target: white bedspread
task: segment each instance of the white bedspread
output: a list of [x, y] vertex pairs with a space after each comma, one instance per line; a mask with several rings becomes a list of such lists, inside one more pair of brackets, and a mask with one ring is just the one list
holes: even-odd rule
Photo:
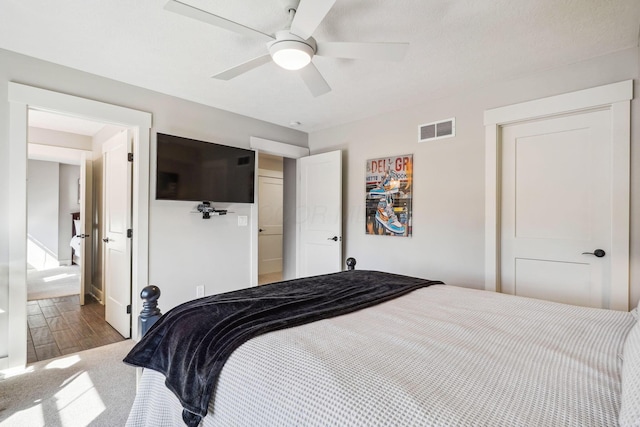
[[[621, 355], [625, 337], [635, 321], [629, 313], [579, 307], [450, 286], [432, 286], [379, 305], [350, 314], [264, 335], [250, 340], [233, 353], [223, 370], [204, 426], [603, 426], [616, 426], [620, 402]], [[163, 385], [163, 375], [145, 369], [128, 424], [132, 426], [183, 426], [180, 403]]]
[[74, 251], [74, 256], [78, 257], [78, 259], [81, 255], [81, 238], [77, 235], [76, 235], [71, 238], [70, 242], [70, 246]]

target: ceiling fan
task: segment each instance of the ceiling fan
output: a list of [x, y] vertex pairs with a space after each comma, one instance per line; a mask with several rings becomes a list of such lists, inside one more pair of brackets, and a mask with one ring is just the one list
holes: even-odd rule
[[254, 69], [273, 60], [276, 64], [288, 70], [298, 70], [302, 79], [314, 97], [330, 92], [331, 88], [311, 61], [314, 56], [357, 59], [393, 60], [398, 61], [403, 58], [408, 48], [408, 43], [316, 42], [312, 35], [337, 0], [284, 0], [285, 10], [290, 17], [286, 28], [271, 35], [194, 7], [177, 0], [168, 0], [164, 9], [228, 30], [245, 35], [253, 36], [266, 42], [268, 53], [226, 70], [213, 76], [215, 79], [228, 80]]

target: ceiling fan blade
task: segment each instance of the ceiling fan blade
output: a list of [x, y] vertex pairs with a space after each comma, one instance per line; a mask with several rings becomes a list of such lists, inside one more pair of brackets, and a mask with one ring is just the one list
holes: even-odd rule
[[336, 0], [301, 0], [292, 22], [290, 32], [306, 40], [311, 37], [313, 33], [329, 11], [334, 5]]
[[165, 5], [165, 10], [171, 11], [187, 17], [191, 18], [237, 33], [262, 38], [265, 42], [274, 40], [273, 36], [266, 34], [254, 29], [226, 19], [186, 4], [176, 0], [169, 0]]
[[271, 56], [268, 54], [258, 57], [257, 57], [239, 65], [235, 66], [213, 76], [211, 77], [216, 79], [225, 80], [229, 80], [240, 75], [258, 67], [271, 61]]
[[303, 80], [310, 91], [315, 98], [331, 91], [330, 87], [313, 63], [309, 63], [306, 67], [302, 68], [299, 72]]
[[347, 42], [326, 42], [322, 43], [318, 43], [316, 55], [321, 56], [341, 58], [363, 59], [399, 61], [403, 59], [409, 47], [409, 43], [369, 43]]

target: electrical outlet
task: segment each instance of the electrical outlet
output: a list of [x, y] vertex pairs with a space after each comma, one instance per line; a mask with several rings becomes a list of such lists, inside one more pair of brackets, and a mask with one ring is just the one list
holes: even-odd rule
[[196, 297], [199, 298], [204, 297], [205, 289], [204, 290], [204, 285], [198, 285], [200, 286], [196, 286]]
[[238, 226], [242, 226], [243, 227], [248, 225], [248, 217], [246, 216], [238, 216]]

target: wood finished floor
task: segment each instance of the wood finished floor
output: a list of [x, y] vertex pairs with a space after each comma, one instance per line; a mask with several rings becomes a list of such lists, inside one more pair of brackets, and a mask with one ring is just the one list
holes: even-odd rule
[[79, 295], [73, 295], [64, 297], [36, 300], [27, 302], [27, 318], [28, 326], [27, 349], [27, 362], [31, 363], [101, 346], [125, 340], [122, 336], [105, 321], [105, 307], [92, 297], [86, 295], [84, 307], [79, 305]]
[[259, 285], [282, 281], [282, 272], [276, 272], [272, 273], [268, 273], [264, 274], [258, 276], [258, 283]]

